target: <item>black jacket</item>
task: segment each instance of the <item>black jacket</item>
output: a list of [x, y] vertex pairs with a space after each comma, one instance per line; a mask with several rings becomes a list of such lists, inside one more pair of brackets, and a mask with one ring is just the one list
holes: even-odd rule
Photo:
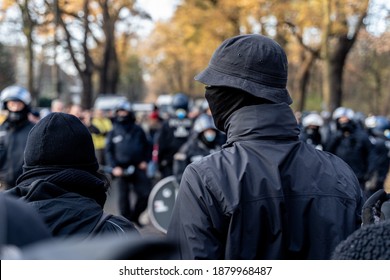
[[360, 215], [362, 202], [362, 194], [356, 177], [348, 165], [332, 154], [317, 150], [311, 146], [298, 140], [299, 130], [291, 108], [286, 104], [267, 104], [244, 107], [234, 112], [227, 121], [227, 143], [220, 152], [215, 153], [187, 166], [182, 178], [168, 233], [168, 237], [179, 242], [181, 258], [186, 259], [328, 259], [336, 245], [360, 226]]
[[131, 165], [136, 166], [143, 161], [148, 162], [151, 158], [151, 151], [150, 144], [143, 129], [138, 125], [134, 123], [125, 123], [125, 124], [114, 122], [113, 129], [109, 133], [106, 140], [106, 146], [105, 150], [106, 160], [109, 166], [114, 167], [118, 166], [125, 168]]
[[90, 173], [80, 170], [72, 169], [42, 168], [33, 170], [23, 174], [18, 180], [18, 185], [6, 192], [9, 194], [22, 198], [35, 208], [42, 217], [51, 231], [52, 235], [56, 237], [61, 236], [80, 235], [89, 236], [97, 234], [112, 233], [117, 233], [123, 236], [129, 232], [136, 232], [135, 227], [125, 218], [118, 216], [110, 216], [96, 232], [95, 228], [99, 222], [103, 214], [103, 208], [106, 198], [106, 193], [104, 181]]
[[200, 139], [199, 135], [193, 134], [187, 141], [184, 145], [182, 145], [178, 152], [174, 155], [173, 170], [173, 175], [175, 175], [179, 183], [183, 173], [187, 165], [204, 157], [214, 152], [221, 150], [221, 146], [217, 143], [207, 145]]
[[6, 120], [0, 127], [0, 181], [5, 182], [8, 188], [15, 186], [15, 183], [18, 177], [22, 174], [23, 170], [22, 168], [24, 159], [24, 151], [29, 131], [31, 130], [34, 124], [27, 120], [21, 123], [16, 125], [12, 125]]
[[160, 166], [173, 166], [173, 159], [174, 155], [180, 148], [190, 137], [192, 128], [193, 122], [192, 120], [188, 118], [180, 119], [176, 117], [172, 117], [164, 122], [160, 130], [157, 141], [158, 143], [158, 162]]
[[370, 163], [368, 173], [371, 178], [376, 172], [377, 180], [382, 183], [385, 182], [390, 166], [390, 141], [381, 137], [370, 136], [369, 139], [373, 146], [370, 154], [369, 163]]
[[338, 130], [330, 136], [324, 148], [327, 151], [336, 155], [345, 161], [352, 169], [355, 173], [360, 182], [364, 182], [367, 177], [370, 167], [373, 163], [370, 162], [371, 154], [373, 147], [370, 141], [366, 132], [359, 128], [355, 127], [351, 133], [347, 135]]

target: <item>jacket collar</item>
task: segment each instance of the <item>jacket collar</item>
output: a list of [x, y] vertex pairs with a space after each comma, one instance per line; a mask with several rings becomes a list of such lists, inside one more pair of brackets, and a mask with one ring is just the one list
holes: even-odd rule
[[227, 137], [226, 147], [237, 141], [253, 140], [258, 139], [289, 140], [297, 140], [300, 132], [298, 124], [292, 110], [288, 104], [284, 103], [278, 104], [265, 104], [242, 107], [231, 115], [226, 122], [225, 129]]

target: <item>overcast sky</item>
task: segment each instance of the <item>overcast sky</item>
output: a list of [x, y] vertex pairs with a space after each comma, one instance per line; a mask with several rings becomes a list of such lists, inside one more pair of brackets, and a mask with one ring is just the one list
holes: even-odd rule
[[164, 20], [169, 18], [173, 13], [177, 2], [178, 4], [179, 0], [138, 0], [139, 5], [146, 11], [149, 12], [152, 17], [154, 21], [159, 20]]

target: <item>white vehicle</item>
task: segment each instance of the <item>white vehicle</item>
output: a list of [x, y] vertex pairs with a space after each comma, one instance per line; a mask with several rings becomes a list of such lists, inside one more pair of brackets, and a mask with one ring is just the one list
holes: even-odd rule
[[123, 102], [129, 101], [128, 100], [125, 96], [117, 95], [101, 95], [95, 100], [94, 107], [96, 109], [101, 109], [105, 111], [110, 111], [114, 110], [117, 106]]
[[171, 95], [159, 95], [156, 101], [156, 105], [157, 105], [159, 109], [160, 117], [164, 119], [168, 118], [170, 111], [171, 113], [172, 108], [172, 104], [173, 96]]

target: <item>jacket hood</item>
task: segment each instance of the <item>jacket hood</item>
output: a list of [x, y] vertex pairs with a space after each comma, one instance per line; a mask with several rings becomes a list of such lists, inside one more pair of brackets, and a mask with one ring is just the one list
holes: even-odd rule
[[238, 140], [269, 139], [281, 140], [286, 139], [296, 140], [298, 138], [300, 131], [298, 124], [292, 110], [288, 104], [284, 103], [278, 104], [263, 104], [243, 107], [233, 113], [228, 119], [225, 125], [225, 129], [227, 136], [226, 147]]

